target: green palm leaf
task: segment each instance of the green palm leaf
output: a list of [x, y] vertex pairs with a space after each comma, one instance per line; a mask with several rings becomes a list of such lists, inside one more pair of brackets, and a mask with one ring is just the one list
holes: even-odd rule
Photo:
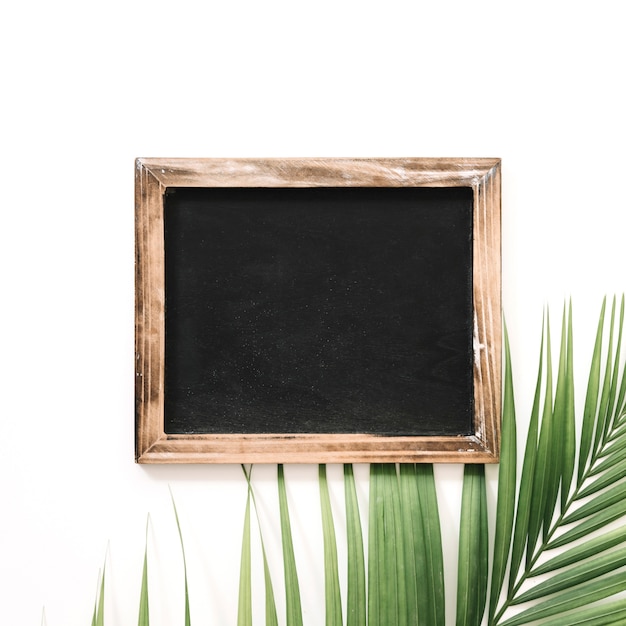
[[445, 606], [443, 576], [443, 555], [437, 498], [432, 464], [400, 464], [398, 469], [395, 464], [373, 464], [370, 468], [369, 552], [368, 605], [368, 626], [395, 624], [400, 625], [445, 626]]
[[[621, 348], [624, 313], [624, 297], [618, 317], [614, 301], [610, 314], [608, 340], [604, 346], [603, 337], [607, 314], [605, 301], [600, 313], [585, 399], [580, 442], [577, 453], [574, 444], [573, 365], [571, 304], [563, 319], [558, 373], [553, 408], [549, 322], [547, 326], [546, 371], [543, 387], [544, 405], [539, 427], [539, 442], [535, 445], [534, 417], [538, 412], [539, 392], [535, 396], [519, 493], [511, 560], [508, 593], [499, 610], [490, 612], [490, 625], [515, 626], [547, 618], [552, 625], [619, 623], [626, 605], [606, 603], [576, 612], [576, 622], [569, 612], [574, 608], [594, 604], [626, 589], [626, 559], [626, 530], [608, 526], [626, 515], [626, 460], [615, 440], [623, 427], [621, 420], [624, 402], [624, 365]], [[536, 604], [506, 620], [507, 607], [531, 601]], [[565, 552], [548, 559], [550, 550], [569, 546]], [[531, 488], [526, 467], [531, 465], [536, 454]], [[518, 567], [524, 548], [526, 552], [526, 562], [520, 576]], [[544, 581], [529, 585], [534, 577], [551, 573]], [[579, 472], [572, 492], [572, 483], [576, 464]], [[529, 521], [525, 538], [524, 531], [526, 515]], [[560, 516], [556, 511], [560, 491]], [[503, 447], [503, 461], [508, 461]]]
[[557, 436], [561, 438], [562, 445], [558, 447], [561, 451], [559, 456], [560, 464], [559, 472], [561, 483], [560, 487], [561, 499], [561, 513], [567, 505], [575, 469], [576, 459], [576, 446], [575, 423], [573, 360], [573, 339], [572, 306], [570, 300], [569, 314], [563, 313], [562, 335], [567, 337], [566, 342], [562, 342], [561, 357], [554, 408]]
[[[508, 596], [514, 595], [516, 582], [528, 541], [530, 518], [530, 514], [533, 509], [532, 503], [534, 478], [537, 454], [537, 446], [539, 427], [539, 419], [543, 373], [543, 360], [545, 327], [543, 327], [541, 341], [537, 380], [528, 431], [517, 503], [513, 539], [511, 550]], [[510, 463], [506, 458], [506, 454], [514, 452], [509, 448], [502, 449], [501, 463]], [[505, 380], [509, 377], [509, 373], [505, 371]], [[510, 362], [507, 367], [510, 369]]]
[[592, 463], [602, 454], [602, 447], [606, 442], [609, 435], [608, 431], [609, 419], [607, 414], [610, 401], [611, 389], [611, 377], [613, 357], [614, 332], [615, 312], [615, 299], [611, 311], [611, 315], [609, 331], [608, 352], [605, 364], [604, 372], [604, 376], [600, 398], [600, 402], [596, 416], [594, 444], [593, 450]]
[[598, 324], [588, 383], [584, 409], [578, 465], [578, 485], [582, 483], [591, 450], [593, 437], [600, 383], [601, 363], [601, 358], [606, 302], [606, 297], [603, 301]]
[[622, 626], [626, 621], [626, 600], [621, 600], [610, 603], [606, 603], [599, 606], [588, 607], [581, 609], [577, 609], [575, 613], [570, 613], [564, 616], [548, 619], [542, 622], [540, 626]]
[[104, 602], [105, 580], [105, 567], [103, 567], [101, 579], [100, 578], [99, 590], [97, 594], [94, 606], [94, 610], [92, 620], [92, 626], [104, 626]]
[[344, 484], [346, 508], [347, 556], [347, 617], [346, 622], [347, 626], [366, 626], [366, 613], [367, 609], [365, 564], [362, 529], [352, 464], [345, 464], [344, 469]]
[[[256, 504], [255, 493], [253, 489], [251, 480], [252, 466], [248, 469], [244, 464], [241, 465], [248, 487], [248, 495], [251, 499], [255, 510], [259, 531], [262, 553], [264, 569], [265, 597], [265, 626], [278, 626], [278, 619], [272, 581], [264, 542], [258, 515], [258, 510]], [[245, 528], [244, 530], [244, 542], [245, 540]]]
[[[416, 564], [418, 575], [422, 592], [417, 595], [419, 622], [421, 626], [445, 626], [445, 598], [443, 552], [440, 521], [433, 464], [417, 464], [415, 468], [415, 474], [420, 516], [415, 519], [419, 527], [416, 531]], [[422, 535], [418, 531], [421, 524]]]
[[183, 539], [179, 517], [176, 504], [170, 487], [170, 494], [174, 511], [178, 534], [180, 543], [183, 562], [184, 584], [185, 610], [185, 626], [190, 626], [190, 610], [188, 586], [187, 565]]
[[546, 508], [546, 502], [548, 502], [548, 492], [552, 491], [550, 483], [552, 476], [551, 458], [552, 432], [552, 380], [550, 327], [548, 321], [546, 340], [546, 374], [544, 407], [541, 422], [530, 499], [528, 529], [526, 563], [528, 568], [533, 559]]
[[[532, 548], [527, 555], [529, 564], [534, 556], [534, 550], [539, 532], [543, 528], [543, 540], [547, 535], [554, 515], [555, 505], [557, 500], [560, 477], [558, 473], [561, 458], [559, 433], [555, 431], [555, 418], [553, 408], [553, 383], [550, 329], [548, 317], [548, 329], [546, 349], [546, 374], [544, 406], [539, 439], [536, 472], [534, 483], [535, 490], [532, 501], [539, 503], [536, 516], [531, 515], [533, 534]], [[558, 440], [559, 444], [555, 445]]]
[[149, 606], [148, 583], [148, 571], [147, 548], [147, 537], [149, 521], [149, 517], [146, 527], [146, 543], [144, 553], [141, 588], [140, 595], [138, 626], [149, 626]]
[[588, 559], [555, 575], [524, 593], [516, 597], [512, 604], [518, 604], [533, 600], [571, 588], [584, 582], [592, 580], [626, 565], [626, 547], [597, 557]]
[[480, 626], [485, 607], [487, 588], [487, 568], [488, 550], [485, 470], [484, 465], [466, 465], [464, 471], [463, 490], [461, 508], [461, 528], [459, 542], [457, 599], [457, 626]]
[[302, 626], [303, 622], [299, 584], [291, 528], [283, 465], [278, 464], [278, 486], [281, 529], [286, 597], [286, 626]]
[[626, 514], [626, 502], [618, 502], [589, 517], [579, 524], [551, 541], [546, 545], [546, 549], [550, 549], [559, 548], [572, 542], [580, 539], [592, 533], [600, 530]]
[[600, 494], [568, 515], [563, 520], [563, 524], [566, 525], [578, 521], [603, 510], [621, 501], [626, 499], [626, 483], [621, 482], [604, 491]]
[[612, 437], [610, 443], [601, 456], [602, 461], [596, 464], [594, 468], [588, 472], [589, 478], [603, 472], [626, 460], [626, 446], [624, 446], [624, 441], [622, 441], [626, 433], [626, 429], [620, 438], [616, 439]]
[[515, 405], [514, 397], [509, 339], [505, 323], [504, 326], [505, 372], [503, 399], [501, 457], [498, 478], [498, 490], [490, 597], [489, 617], [493, 618], [502, 589], [505, 577], [506, 568], [510, 551], [515, 509], [517, 449]]
[[418, 571], [421, 575], [424, 568], [423, 564], [418, 565], [418, 559], [423, 558], [423, 545], [424, 541], [416, 479], [415, 464], [399, 464], [399, 480], [401, 511], [402, 542], [404, 553], [400, 558], [404, 561], [405, 588], [406, 592], [404, 612], [407, 624], [416, 625], [420, 623], [420, 613], [418, 595], [422, 593], [419, 588], [422, 579], [418, 578]]
[[[626, 590], [626, 571], [609, 577], [605, 577], [580, 585], [575, 588], [559, 594], [520, 613], [514, 617], [502, 623], [501, 626], [519, 626], [534, 621], [569, 611], [579, 607], [588, 605]], [[564, 622], [568, 625], [572, 622]]]
[[329, 492], [325, 464], [319, 464], [319, 480], [323, 535], [324, 554], [325, 590], [326, 626], [342, 626], [342, 611], [336, 538]]
[[612, 531], [606, 532], [600, 536], [586, 541], [577, 545], [554, 557], [533, 570], [532, 574], [536, 576], [577, 563], [583, 560], [626, 542], [626, 525], [618, 528]]
[[240, 577], [239, 586], [238, 609], [237, 626], [252, 626], [252, 593], [251, 570], [251, 530], [250, 532], [251, 504], [250, 487], [248, 487], [245, 512], [240, 563]]
[[368, 567], [368, 626], [381, 626], [398, 623], [398, 605], [397, 601], [399, 586], [397, 566], [398, 558], [398, 547], [395, 542], [396, 534], [395, 530], [396, 522], [395, 516], [394, 497], [391, 492], [396, 475], [395, 465], [385, 464], [372, 464], [370, 468], [369, 536]]

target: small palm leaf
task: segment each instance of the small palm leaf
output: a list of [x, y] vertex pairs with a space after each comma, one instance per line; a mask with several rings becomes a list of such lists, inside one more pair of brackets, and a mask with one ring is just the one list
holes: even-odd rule
[[558, 480], [555, 473], [554, 443], [552, 401], [553, 396], [552, 381], [552, 363], [550, 326], [548, 317], [547, 328], [546, 351], [546, 378], [544, 392], [544, 404], [540, 428], [532, 496], [531, 500], [533, 504], [530, 511], [528, 544], [527, 548], [526, 561], [528, 567], [532, 561], [535, 554], [535, 550], [541, 529], [544, 528], [544, 538], [547, 527], [551, 521], [557, 494], [557, 488]]
[[[278, 620], [275, 600], [272, 581], [266, 552], [257, 509], [255, 494], [251, 483], [252, 465], [249, 469], [243, 464], [241, 465], [248, 487], [248, 495], [251, 499], [255, 510], [257, 522], [259, 527], [259, 531], [262, 553], [264, 569], [265, 595], [265, 626], [278, 626]], [[245, 528], [244, 530], [244, 542], [245, 540]]]
[[489, 616], [493, 618], [502, 589], [511, 545], [515, 507], [517, 447], [515, 405], [513, 387], [510, 348], [506, 324], [504, 324], [505, 374], [503, 400], [501, 458], [498, 477], [498, 489], [495, 531], [490, 599]]
[[422, 518], [417, 488], [415, 464], [400, 464], [399, 479], [402, 515], [401, 519], [403, 538], [405, 568], [404, 572], [405, 576], [406, 602], [405, 610], [407, 623], [413, 625], [424, 623], [425, 608], [418, 598], [425, 595], [420, 587], [425, 578], [421, 577], [425, 571], [424, 552], [424, 538]]
[[[514, 595], [519, 572], [528, 540], [529, 529], [534, 477], [537, 453], [537, 445], [539, 426], [539, 418], [543, 369], [544, 336], [545, 332], [544, 328], [541, 341], [539, 366], [534, 398], [529, 425], [516, 510], [513, 540], [511, 551], [508, 596]], [[511, 462], [506, 459], [507, 450], [512, 453], [511, 449], [503, 448], [501, 462], [507, 464]], [[509, 377], [509, 373], [505, 371], [505, 380]], [[506, 366], [510, 369], [510, 363]], [[498, 601], [497, 597], [494, 602]]]
[[251, 561], [251, 548], [250, 515], [251, 503], [250, 488], [248, 487], [245, 512], [240, 565], [240, 575], [237, 626], [252, 626], [252, 604]]
[[102, 575], [99, 582], [99, 589], [96, 598], [94, 606], [94, 610], [92, 620], [92, 626], [104, 626], [104, 601], [105, 579], [105, 568], [103, 567]]
[[417, 598], [419, 621], [420, 626], [445, 626], [445, 598], [443, 552], [440, 521], [433, 464], [416, 464], [415, 469], [415, 475], [419, 507], [419, 516], [415, 517], [416, 525], [416, 551], [415, 558], [417, 574], [421, 588], [418, 592]]
[[319, 464], [319, 473], [320, 501], [321, 506], [324, 552], [325, 592], [326, 626], [342, 626], [342, 610], [340, 589], [336, 538], [333, 519], [325, 465]]
[[461, 528], [459, 542], [457, 599], [457, 626], [480, 626], [485, 608], [487, 589], [487, 568], [488, 550], [485, 470], [484, 465], [466, 465], [464, 471], [463, 490], [461, 508]]
[[367, 605], [366, 594], [364, 553], [362, 529], [352, 464], [345, 464], [344, 469], [344, 484], [346, 508], [347, 552], [347, 626], [366, 626], [366, 609]]
[[588, 381], [584, 411], [578, 465], [578, 486], [582, 482], [591, 450], [600, 382], [601, 357], [606, 301], [606, 297], [603, 302], [597, 329], [590, 373]]
[[148, 571], [147, 548], [147, 537], [149, 521], [148, 517], [148, 523], [146, 527], [146, 542], [144, 554], [142, 577], [140, 596], [139, 614], [138, 621], [138, 626], [149, 626], [149, 606], [148, 583]]
[[398, 555], [402, 553], [402, 547], [396, 544], [397, 509], [394, 502], [398, 496], [398, 490], [395, 464], [372, 464], [370, 468], [369, 535], [368, 568], [368, 626], [385, 626], [399, 623], [398, 606], [399, 582], [398, 569]]
[[302, 626], [303, 622], [297, 569], [293, 544], [283, 465], [279, 463], [278, 468], [278, 484], [281, 530], [283, 553], [285, 585], [286, 595], [286, 622], [287, 626]]
[[170, 494], [172, 501], [179, 538], [181, 549], [183, 562], [184, 582], [185, 610], [185, 626], [190, 626], [191, 623], [190, 618], [190, 610], [188, 584], [187, 565], [182, 533], [180, 523], [178, 512], [171, 488], [170, 489]]

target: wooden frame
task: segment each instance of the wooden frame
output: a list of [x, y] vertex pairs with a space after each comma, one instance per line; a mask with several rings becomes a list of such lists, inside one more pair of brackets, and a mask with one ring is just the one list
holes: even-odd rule
[[[498, 462], [500, 443], [501, 379], [501, 332], [500, 159], [417, 159], [155, 159], [143, 158], [136, 161], [136, 459], [140, 463], [261, 463], [426, 462], [485, 463]], [[168, 188], [227, 188], [448, 187], [464, 187], [473, 189], [473, 253], [472, 257], [474, 422], [472, 434], [453, 436], [380, 436], [369, 434], [262, 433], [210, 434], [166, 434], [164, 427], [165, 307], [164, 198]]]

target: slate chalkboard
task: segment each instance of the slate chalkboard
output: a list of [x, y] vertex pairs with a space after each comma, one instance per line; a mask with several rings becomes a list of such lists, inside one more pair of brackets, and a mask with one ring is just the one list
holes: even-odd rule
[[143, 463], [320, 462], [493, 462], [498, 461], [500, 429], [500, 163], [498, 159], [137, 159], [136, 166], [136, 461]]
[[473, 430], [472, 327], [472, 246], [473, 196], [471, 188], [414, 188], [210, 189], [170, 188], [165, 195], [166, 344], [165, 349], [165, 433], [369, 433], [385, 435], [439, 435], [470, 434]]

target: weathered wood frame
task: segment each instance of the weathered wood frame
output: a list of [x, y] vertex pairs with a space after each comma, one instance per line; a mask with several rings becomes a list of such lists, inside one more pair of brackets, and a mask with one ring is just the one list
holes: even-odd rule
[[[500, 160], [487, 158], [469, 159], [446, 158], [356, 159], [143, 159], [136, 162], [136, 462], [144, 463], [263, 463], [426, 462], [485, 463], [498, 462], [500, 446], [501, 380], [501, 293]], [[163, 198], [167, 187], [472, 187], [474, 200], [473, 290], [474, 310], [474, 434], [470, 436], [420, 437], [396, 437], [368, 435], [268, 434], [181, 435], [164, 433], [164, 379], [165, 311]]]

